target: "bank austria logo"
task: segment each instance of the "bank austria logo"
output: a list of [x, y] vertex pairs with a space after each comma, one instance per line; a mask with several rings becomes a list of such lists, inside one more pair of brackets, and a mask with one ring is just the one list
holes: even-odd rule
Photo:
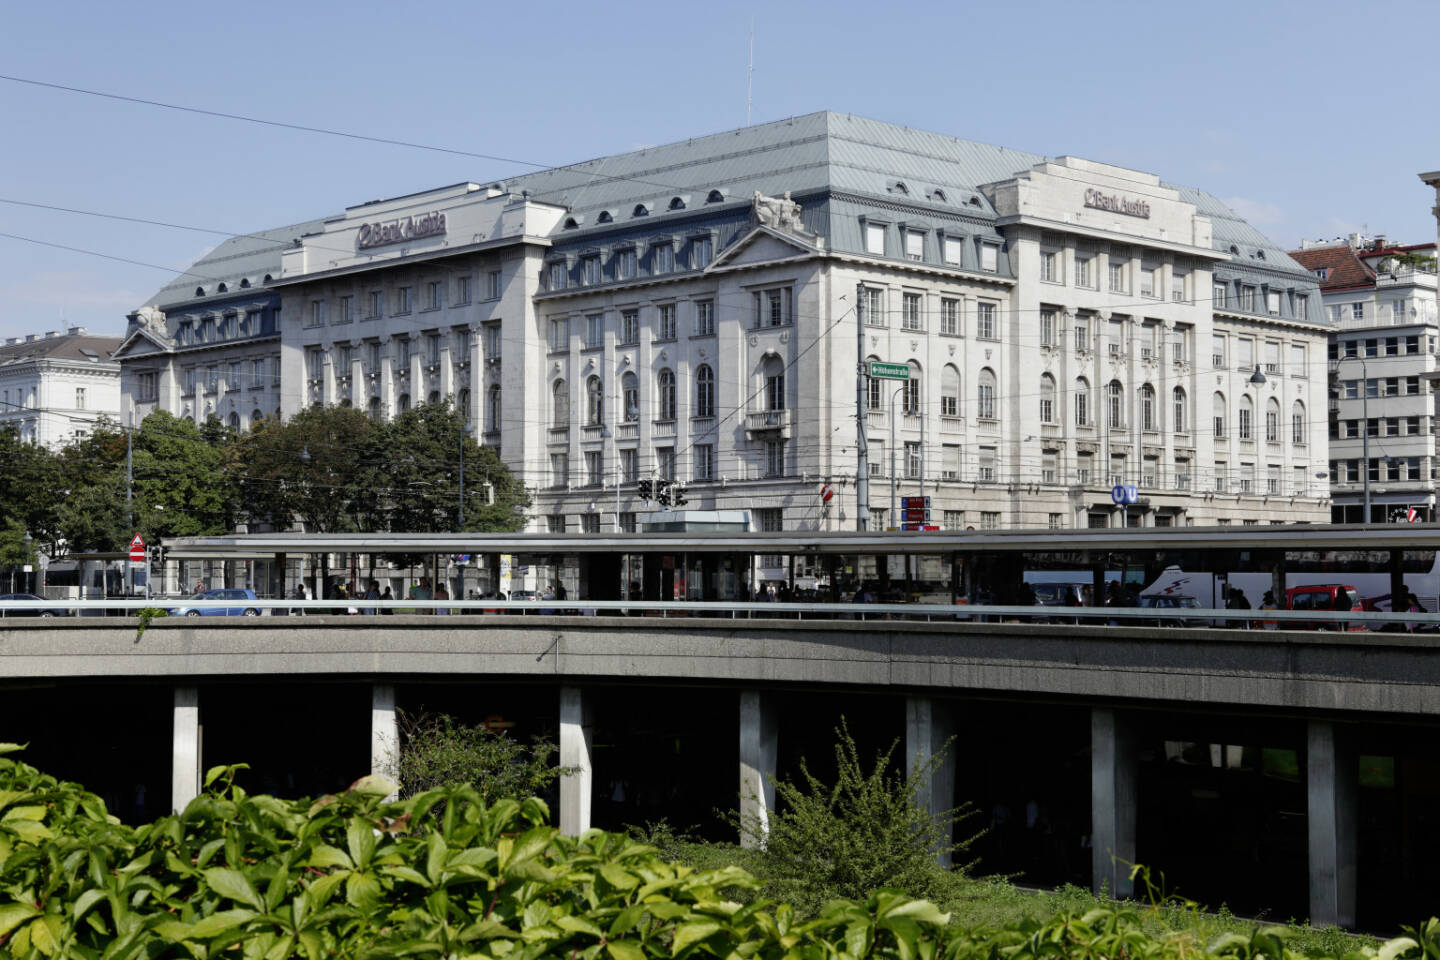
[[361, 224], [358, 237], [358, 248], [363, 249], [409, 241], [446, 233], [446, 214], [438, 212], [432, 212], [418, 217], [413, 216], [401, 218], [383, 223], [369, 223]]
[[1106, 195], [1092, 188], [1085, 191], [1084, 198], [1084, 207], [1092, 208], [1140, 218], [1150, 218], [1150, 205], [1142, 200], [1128, 198], [1114, 194]]

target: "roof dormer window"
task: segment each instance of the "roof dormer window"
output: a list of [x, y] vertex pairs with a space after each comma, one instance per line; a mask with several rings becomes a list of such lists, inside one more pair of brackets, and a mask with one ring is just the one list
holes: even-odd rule
[[683, 210], [686, 206], [685, 200], [679, 196], [671, 197], [669, 204], [669, 210]]
[[718, 189], [710, 190], [707, 196], [706, 203], [719, 203], [724, 202], [725, 198], [723, 193]]
[[249, 288], [251, 284], [248, 278], [242, 278], [240, 282], [240, 286], [242, 289]]
[[201, 297], [205, 296], [205, 292], [203, 287], [196, 287], [194, 295], [197, 297]]
[[609, 223], [613, 222], [613, 215], [607, 210], [602, 210], [597, 217], [597, 223]]
[[648, 216], [649, 211], [647, 207], [643, 202], [635, 206], [632, 212], [632, 217], [641, 217]]
[[217, 288], [217, 292], [222, 293], [228, 292], [228, 288], [225, 283], [221, 282]]

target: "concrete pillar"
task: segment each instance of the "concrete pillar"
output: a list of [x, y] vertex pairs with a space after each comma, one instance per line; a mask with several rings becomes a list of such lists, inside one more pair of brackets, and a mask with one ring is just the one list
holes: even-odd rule
[[1103, 891], [1116, 898], [1128, 898], [1134, 893], [1129, 871], [1136, 858], [1137, 755], [1133, 734], [1120, 716], [1112, 708], [1092, 708], [1092, 739], [1091, 754], [1092, 776], [1092, 890], [1099, 893]]
[[778, 751], [778, 724], [775, 707], [771, 697], [754, 690], [741, 690], [739, 697], [739, 755], [740, 763], [739, 806], [742, 825], [740, 839], [742, 846], [753, 847], [762, 843], [760, 838], [768, 834], [769, 816], [775, 805], [775, 789], [773, 779], [777, 774]]
[[1306, 763], [1310, 923], [1315, 925], [1330, 924], [1346, 927], [1355, 926], [1356, 912], [1358, 759], [1353, 749], [1328, 721], [1313, 721], [1308, 724]]
[[[949, 705], [929, 698], [911, 696], [906, 701], [905, 751], [908, 773], [914, 774], [921, 770], [940, 752], [944, 751], [942, 762], [932, 771], [917, 798], [921, 805], [933, 814], [941, 814], [954, 808], [956, 764], [953, 750], [945, 749], [954, 731], [953, 715]], [[937, 858], [942, 865], [949, 866], [951, 861], [950, 852], [937, 850]], [[942, 842], [953, 842], [953, 836], [947, 835]]]
[[560, 692], [559, 718], [560, 722], [560, 766], [576, 768], [576, 772], [560, 778], [560, 828], [562, 833], [571, 836], [579, 836], [590, 829], [593, 788], [591, 725], [582, 689], [564, 686]]
[[172, 812], [182, 812], [199, 793], [202, 778], [201, 733], [199, 714], [198, 689], [193, 686], [176, 686], [173, 691], [172, 752]]
[[370, 756], [370, 767], [372, 775], [383, 776], [397, 782], [399, 778], [399, 734], [396, 707], [395, 685], [386, 683], [374, 683], [372, 688]]

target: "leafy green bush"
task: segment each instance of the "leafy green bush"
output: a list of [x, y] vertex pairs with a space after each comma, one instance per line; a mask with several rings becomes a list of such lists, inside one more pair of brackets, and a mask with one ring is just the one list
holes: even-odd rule
[[537, 737], [527, 744], [485, 724], [467, 726], [444, 714], [397, 712], [402, 744], [395, 768], [407, 794], [417, 794], [434, 788], [464, 784], [474, 786], [485, 804], [504, 798], [518, 799], [545, 793], [559, 778], [572, 770], [551, 765], [558, 748], [554, 743]]

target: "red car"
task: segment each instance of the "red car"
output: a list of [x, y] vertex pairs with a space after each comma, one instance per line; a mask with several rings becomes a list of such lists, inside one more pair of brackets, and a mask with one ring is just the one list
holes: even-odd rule
[[[1336, 602], [1343, 590], [1345, 596], [1338, 608], [1343, 611], [1364, 611], [1355, 586], [1338, 584], [1326, 584], [1287, 588], [1285, 609], [1311, 611], [1337, 611]], [[1288, 620], [1279, 623], [1280, 629], [1297, 629], [1314, 630], [1325, 629], [1364, 630], [1366, 626], [1357, 622], [1343, 623], [1333, 620], [1298, 621]]]

